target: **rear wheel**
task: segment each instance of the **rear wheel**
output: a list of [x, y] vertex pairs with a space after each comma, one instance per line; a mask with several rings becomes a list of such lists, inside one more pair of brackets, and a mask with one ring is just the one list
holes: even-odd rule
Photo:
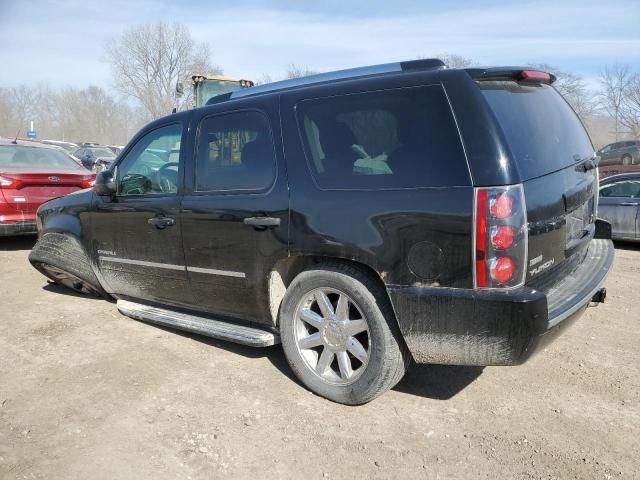
[[632, 162], [631, 156], [629, 155], [624, 155], [622, 158], [622, 164], [625, 165], [630, 165]]
[[110, 297], [102, 288], [91, 267], [88, 257], [76, 238], [69, 235], [56, 233], [48, 233], [41, 237], [37, 242], [29, 256], [29, 260], [36, 269], [56, 283], [83, 294], [108, 298]]
[[312, 391], [336, 402], [347, 404], [359, 404], [366, 403], [392, 387], [403, 377], [410, 358], [396, 325], [390, 303], [383, 288], [365, 273], [356, 268], [346, 265], [328, 265], [304, 272], [297, 276], [289, 287], [283, 301], [280, 317], [280, 331], [285, 354], [296, 376]]

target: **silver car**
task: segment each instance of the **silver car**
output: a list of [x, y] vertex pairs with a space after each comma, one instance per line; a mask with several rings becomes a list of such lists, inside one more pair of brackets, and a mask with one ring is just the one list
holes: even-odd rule
[[640, 140], [632, 140], [628, 141], [621, 141], [609, 144], [605, 146], [596, 153], [600, 158], [599, 165], [616, 165], [614, 164], [631, 165], [640, 164]]
[[640, 241], [640, 173], [628, 173], [609, 177], [601, 181], [599, 192], [599, 199], [598, 216], [610, 222], [612, 227], [612, 238], [622, 240]]

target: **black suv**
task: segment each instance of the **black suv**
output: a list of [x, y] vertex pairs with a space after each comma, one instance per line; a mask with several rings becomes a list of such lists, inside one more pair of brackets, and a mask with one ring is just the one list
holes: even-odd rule
[[596, 219], [598, 182], [593, 146], [575, 113], [551, 86], [554, 76], [525, 68], [447, 69], [440, 60], [421, 60], [336, 72], [249, 88], [212, 98], [206, 106], [159, 119], [138, 132], [109, 170], [99, 173], [94, 189], [48, 202], [38, 210], [39, 239], [29, 259], [45, 276], [77, 290], [116, 298], [119, 311], [134, 318], [254, 346], [268, 346], [281, 342], [293, 372], [311, 390], [340, 403], [364, 404], [400, 381], [410, 362], [470, 365], [517, 365], [583, 313], [591, 301], [604, 300], [602, 285], [614, 259], [609, 224]]

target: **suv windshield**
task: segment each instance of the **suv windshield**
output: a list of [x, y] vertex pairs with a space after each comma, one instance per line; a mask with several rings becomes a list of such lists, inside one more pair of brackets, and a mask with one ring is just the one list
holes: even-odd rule
[[16, 145], [0, 145], [0, 168], [35, 168], [78, 169], [82, 168], [77, 163], [62, 152], [48, 148], [28, 147]]
[[594, 152], [591, 142], [584, 128], [573, 110], [553, 87], [547, 85], [537, 86], [524, 86], [512, 81], [480, 81], [478, 85], [494, 113], [503, 131], [523, 180], [538, 177], [566, 167], [579, 160], [590, 158]]

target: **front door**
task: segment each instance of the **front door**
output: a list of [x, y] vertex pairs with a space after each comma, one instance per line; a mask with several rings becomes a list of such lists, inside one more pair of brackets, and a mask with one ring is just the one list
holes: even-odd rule
[[121, 158], [116, 166], [117, 194], [113, 197], [98, 197], [92, 220], [92, 247], [103, 279], [115, 294], [148, 301], [184, 305], [192, 303], [185, 266], [181, 230], [180, 207], [184, 157], [183, 151], [185, 126], [180, 122], [174, 122], [155, 128], [143, 135]]
[[228, 113], [201, 115], [192, 122], [198, 125], [195, 163], [190, 192], [186, 193], [183, 202], [183, 231], [186, 263], [197, 307], [216, 314], [263, 323], [271, 322], [268, 294], [269, 275], [278, 258], [286, 257], [288, 221], [288, 191], [281, 153], [277, 123], [270, 122], [268, 113], [277, 119], [277, 104], [266, 103], [263, 110], [242, 110]]
[[638, 218], [640, 206], [640, 179], [625, 178], [603, 186], [600, 189], [600, 193], [598, 209], [598, 215], [611, 223], [612, 229], [613, 238], [634, 240], [640, 238], [638, 227]]

